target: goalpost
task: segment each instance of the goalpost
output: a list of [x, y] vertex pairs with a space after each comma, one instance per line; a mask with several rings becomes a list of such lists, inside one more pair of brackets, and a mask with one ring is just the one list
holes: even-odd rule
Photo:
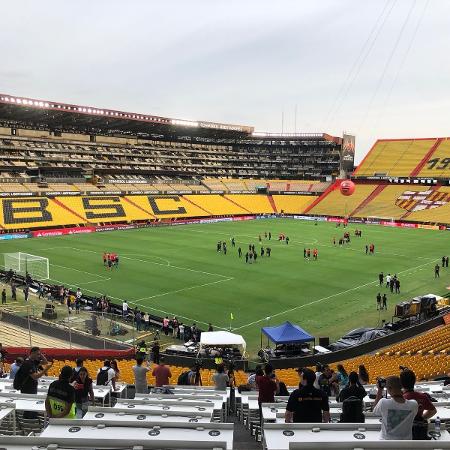
[[4, 253], [4, 269], [7, 271], [12, 270], [18, 274], [25, 276], [27, 272], [32, 278], [40, 280], [49, 279], [49, 262], [48, 258], [43, 257], [26, 253], [19, 252], [17, 253]]

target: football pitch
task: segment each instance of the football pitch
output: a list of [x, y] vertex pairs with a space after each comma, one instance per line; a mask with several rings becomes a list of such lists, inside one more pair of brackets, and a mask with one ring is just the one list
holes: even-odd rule
[[[294, 322], [316, 337], [329, 336], [332, 340], [352, 329], [364, 326], [374, 326], [392, 317], [395, 303], [428, 293], [444, 295], [449, 284], [450, 269], [442, 268], [440, 278], [434, 279], [434, 267], [444, 255], [450, 254], [450, 232], [418, 229], [404, 229], [354, 224], [345, 229], [326, 222], [306, 222], [289, 219], [258, 220], [171, 226], [70, 236], [4, 241], [0, 244], [1, 252], [24, 252], [49, 258], [51, 282], [72, 286], [94, 296], [105, 294], [118, 303], [125, 298], [132, 305], [161, 316], [176, 316], [187, 325], [195, 322], [205, 330], [210, 322], [215, 330], [228, 329], [243, 335], [247, 342], [249, 353], [254, 355], [260, 347], [260, 327], [279, 324], [287, 320]], [[398, 274], [401, 284], [401, 294], [393, 294], [385, 287], [379, 287], [378, 273]], [[104, 251], [117, 253], [120, 258], [119, 268], [109, 271], [103, 266], [102, 255]], [[378, 292], [387, 293], [389, 310], [381, 312], [376, 311], [376, 296]], [[254, 244], [258, 255], [257, 263], [246, 264], [244, 256], [250, 244]], [[333, 236], [338, 240], [347, 229], [351, 234], [351, 244], [333, 246]], [[319, 250], [318, 260], [304, 260], [303, 253], [304, 247]], [[227, 255], [215, 251], [218, 240], [227, 242]], [[272, 248], [271, 258], [259, 256], [261, 246]], [[365, 244], [375, 244], [375, 255], [365, 255]], [[277, 240], [280, 232], [291, 238], [288, 245]], [[362, 238], [354, 237], [355, 228], [362, 229]], [[238, 258], [237, 248], [242, 247], [244, 257]], [[272, 235], [271, 242], [263, 236], [270, 231]], [[236, 247], [231, 246], [230, 238], [235, 237]]]

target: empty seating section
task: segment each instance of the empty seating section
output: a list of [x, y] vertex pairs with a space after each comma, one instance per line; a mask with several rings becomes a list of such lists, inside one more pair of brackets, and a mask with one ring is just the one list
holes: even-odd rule
[[373, 192], [377, 185], [366, 185], [362, 184], [356, 186], [354, 194], [350, 196], [343, 196], [338, 188], [333, 190], [308, 212], [309, 214], [324, 215], [328, 215], [347, 216], [353, 211]]
[[0, 186], [0, 191], [5, 192], [30, 192], [30, 191], [25, 185], [18, 183], [1, 183]]
[[[290, 191], [310, 191], [313, 185], [313, 181], [305, 181], [307, 180], [297, 181], [293, 180], [293, 181], [288, 182]], [[272, 188], [272, 183], [271, 185], [271, 190]]]
[[72, 347], [77, 348], [85, 348], [83, 347], [72, 343], [72, 346], [68, 341], [50, 337], [46, 335], [37, 333], [34, 330], [31, 334], [31, 342], [29, 332], [20, 327], [8, 323], [3, 320], [0, 329], [0, 342], [6, 347], [19, 347], [38, 346], [44, 348], [68, 348]]
[[228, 191], [248, 191], [248, 189], [246, 185], [244, 180], [240, 179], [221, 179], [222, 182], [226, 187]]
[[268, 181], [266, 180], [251, 179], [247, 179], [245, 182], [248, 189], [252, 192], [256, 192], [257, 188], [266, 188], [268, 184]]
[[40, 228], [58, 225], [70, 225], [82, 223], [82, 219], [62, 208], [50, 199], [43, 197], [26, 197], [22, 198], [0, 199], [1, 208], [0, 215], [0, 225], [6, 229], [19, 229]]
[[139, 196], [127, 196], [126, 198], [144, 210], [150, 212], [154, 217], [163, 219], [167, 218], [186, 217], [201, 217], [208, 216], [208, 213], [187, 200], [183, 196], [173, 195], [163, 196], [165, 195], [153, 195], [143, 196], [137, 195]]
[[288, 214], [298, 214], [303, 213], [307, 206], [309, 206], [313, 201], [317, 199], [317, 196], [299, 195], [271, 195], [275, 203], [278, 213], [282, 212]]
[[249, 212], [230, 201], [224, 197], [217, 194], [203, 195], [185, 195], [186, 198], [207, 211], [216, 216], [228, 215], [241, 214], [245, 214]]
[[[407, 216], [408, 220], [421, 222], [442, 223], [450, 223], [450, 187], [446, 187], [442, 186], [432, 190], [429, 187], [427, 197], [423, 204], [413, 204], [408, 208], [413, 211]], [[436, 206], [438, 207], [431, 207]]]
[[266, 195], [261, 195], [255, 194], [251, 195], [241, 194], [229, 194], [224, 197], [231, 200], [246, 210], [252, 213], [259, 214], [266, 213], [273, 214], [274, 211]]
[[224, 185], [220, 179], [204, 179], [202, 182], [209, 190], [214, 191], [224, 191], [226, 190], [226, 186]]
[[419, 177], [434, 177], [449, 178], [450, 174], [450, 138], [445, 138], [447, 139], [442, 140], [433, 153], [427, 158], [427, 162], [422, 168], [416, 176]]
[[[422, 186], [389, 185], [388, 185], [374, 198], [366, 205], [357, 212], [354, 216], [361, 217], [374, 217], [400, 219], [408, 210], [396, 205], [396, 201], [406, 192], [413, 191], [427, 191], [429, 188]], [[358, 186], [355, 193], [359, 190], [360, 186]]]
[[57, 197], [58, 201], [90, 223], [95, 223], [142, 220], [150, 219], [151, 216], [125, 200], [121, 197], [113, 195], [104, 195], [106, 196]]
[[374, 176], [379, 175], [408, 177], [411, 173], [419, 164], [435, 143], [436, 139], [410, 139], [406, 140], [381, 140], [377, 141], [373, 148], [357, 169], [355, 173], [356, 177]]

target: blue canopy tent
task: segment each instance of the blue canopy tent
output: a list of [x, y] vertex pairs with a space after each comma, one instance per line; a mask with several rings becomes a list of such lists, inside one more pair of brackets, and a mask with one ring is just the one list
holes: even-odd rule
[[311, 341], [315, 341], [315, 338], [308, 333], [299, 326], [288, 321], [278, 326], [268, 327], [264, 327], [260, 330], [262, 331], [261, 338], [261, 348], [262, 346], [262, 334], [266, 335], [268, 339], [278, 345], [281, 344], [299, 344], [306, 343]]

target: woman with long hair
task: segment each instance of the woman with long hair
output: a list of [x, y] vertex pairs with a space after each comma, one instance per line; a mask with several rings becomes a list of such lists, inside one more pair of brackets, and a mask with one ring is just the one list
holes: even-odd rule
[[93, 406], [94, 404], [93, 380], [89, 376], [88, 370], [84, 367], [81, 367], [76, 376], [73, 382], [73, 386], [75, 390], [76, 416], [80, 420], [88, 410], [89, 400]]
[[359, 365], [358, 373], [359, 379], [360, 384], [363, 385], [369, 384], [369, 375], [367, 370], [364, 365]]

